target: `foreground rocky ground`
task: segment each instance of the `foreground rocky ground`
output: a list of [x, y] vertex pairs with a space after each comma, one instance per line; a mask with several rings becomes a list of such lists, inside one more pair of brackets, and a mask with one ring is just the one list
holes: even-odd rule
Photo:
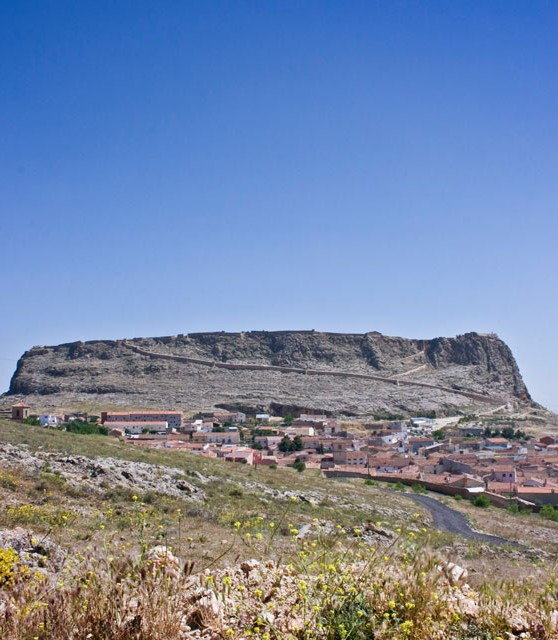
[[140, 450], [108, 438], [60, 433], [31, 427], [27, 430], [0, 420], [0, 637], [16, 640], [78, 638], [134, 639], [211, 638], [309, 639], [314, 638], [552, 638], [557, 637], [555, 602], [558, 589], [555, 580], [557, 526], [538, 517], [476, 509], [463, 501], [449, 505], [471, 519], [474, 528], [509, 539], [511, 544], [494, 544], [436, 530], [429, 511], [387, 486], [369, 486], [357, 481], [338, 482], [285, 469], [259, 471], [183, 454]]
[[[2, 533], [0, 552], [0, 633], [3, 638], [75, 639], [83, 637], [161, 639], [281, 638], [287, 640], [321, 638], [445, 638], [523, 638], [558, 638], [558, 612], [555, 600], [556, 583], [552, 577], [543, 587], [531, 580], [493, 592], [474, 590], [467, 582], [467, 570], [415, 545], [412, 532], [405, 532], [378, 547], [363, 541], [358, 530], [324, 533], [319, 531], [301, 541], [293, 528], [291, 553], [281, 562], [251, 558], [218, 570], [209, 568], [192, 575], [192, 564], [177, 557], [169, 547], [162, 544], [132, 555], [113, 537], [102, 549], [86, 550], [77, 557], [69, 557], [53, 544], [40, 546], [30, 531], [18, 529]], [[249, 543], [250, 551], [265, 555], [269, 541], [260, 531], [258, 522], [236, 523], [237, 535]]]

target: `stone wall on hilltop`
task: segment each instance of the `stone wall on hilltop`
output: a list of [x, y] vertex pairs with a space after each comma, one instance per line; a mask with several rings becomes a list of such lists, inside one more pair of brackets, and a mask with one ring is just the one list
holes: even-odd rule
[[417, 340], [386, 336], [375, 332], [363, 334], [344, 334], [303, 331], [254, 332], [240, 333], [199, 333], [169, 337], [81, 342], [29, 349], [20, 359], [10, 385], [9, 394], [52, 396], [82, 399], [99, 396], [116, 403], [189, 408], [208, 408], [214, 406], [235, 406], [258, 409], [282, 406], [350, 415], [366, 415], [382, 411], [402, 413], [424, 410], [449, 410], [478, 403], [529, 402], [530, 397], [510, 349], [497, 336], [470, 333], [452, 338]]

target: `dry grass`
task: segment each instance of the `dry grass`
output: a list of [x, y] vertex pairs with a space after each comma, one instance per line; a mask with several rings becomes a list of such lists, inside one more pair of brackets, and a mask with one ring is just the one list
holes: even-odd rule
[[[257, 558], [218, 570], [208, 565], [205, 570], [192, 575], [192, 557], [182, 551], [179, 539], [173, 548], [167, 545], [154, 548], [148, 531], [152, 515], [139, 500], [131, 499], [131, 523], [107, 532], [113, 514], [107, 511], [97, 525], [103, 536], [100, 544], [88, 545], [64, 563], [58, 571], [45, 572], [34, 569], [10, 549], [0, 552], [0, 636], [14, 640], [71, 640], [88, 637], [110, 640], [189, 638], [259, 638], [263, 640], [360, 639], [494, 639], [507, 637], [556, 638], [555, 598], [558, 586], [552, 573], [542, 585], [531, 580], [520, 584], [488, 585], [474, 592], [459, 575], [454, 575], [444, 559], [425, 548], [413, 530], [400, 530], [387, 546], [380, 548], [367, 543], [359, 529], [346, 530], [341, 524], [331, 529], [316, 522], [310, 534], [301, 540], [298, 531], [290, 521], [295, 502], [286, 504], [279, 523], [261, 517], [232, 523], [229, 533], [246, 557]], [[268, 560], [284, 523], [290, 530], [281, 563]], [[133, 531], [138, 548], [129, 540]]]
[[[321, 478], [315, 471], [299, 474], [289, 469], [252, 469], [178, 452], [142, 450], [106, 437], [69, 434], [0, 421], [0, 442], [24, 445], [34, 451], [117, 458], [178, 467], [195, 483], [197, 472], [210, 480], [198, 481], [207, 499], [202, 503], [114, 486], [87, 493], [49, 470], [31, 471], [13, 466], [0, 466], [1, 509], [0, 527], [5, 530], [21, 527], [32, 532], [38, 549], [48, 542], [60, 549], [65, 561], [40, 567], [7, 544], [0, 551], [0, 637], [12, 640], [82, 640], [151, 640], [200, 637], [277, 639], [444, 638], [510, 638], [506, 632], [539, 639], [556, 637], [554, 603], [558, 594], [551, 559], [534, 564], [531, 556], [466, 542], [430, 529], [428, 516], [402, 493], [364, 485], [362, 481], [334, 481]], [[556, 525], [532, 515], [527, 517], [450, 501], [449, 505], [468, 513], [473, 520], [482, 513], [482, 530], [510, 536], [528, 521], [533, 534], [556, 531]], [[473, 575], [474, 591], [452, 577], [444, 567], [451, 560], [478, 572]], [[371, 535], [379, 520], [391, 537]], [[157, 545], [164, 548], [162, 559], [148, 551]], [[490, 559], [491, 576], [483, 573]], [[557, 550], [550, 541], [545, 551]], [[243, 564], [252, 557], [260, 563]]]

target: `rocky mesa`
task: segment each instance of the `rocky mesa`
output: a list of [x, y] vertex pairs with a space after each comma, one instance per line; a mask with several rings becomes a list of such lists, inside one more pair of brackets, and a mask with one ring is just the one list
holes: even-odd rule
[[280, 414], [289, 411], [316, 411], [339, 415], [362, 416], [385, 412], [406, 414], [424, 411], [448, 411], [490, 404], [496, 405], [530, 403], [531, 399], [510, 348], [494, 334], [469, 333], [452, 338], [414, 339], [386, 336], [376, 332], [361, 334], [326, 333], [315, 331], [236, 332], [198, 333], [167, 337], [77, 342], [52, 346], [36, 346], [24, 353], [18, 362], [9, 390], [9, 395], [42, 396], [42, 404], [90, 400], [105, 403], [202, 410], [215, 407], [273, 411]]

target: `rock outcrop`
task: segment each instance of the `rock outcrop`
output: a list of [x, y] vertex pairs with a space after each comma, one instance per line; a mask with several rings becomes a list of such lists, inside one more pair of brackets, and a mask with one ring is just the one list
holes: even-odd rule
[[75, 489], [83, 491], [101, 493], [108, 488], [120, 488], [143, 494], [151, 492], [183, 499], [192, 502], [202, 503], [205, 499], [205, 492], [197, 485], [207, 483], [213, 478], [194, 475], [188, 477], [181, 469], [158, 466], [152, 464], [115, 458], [92, 458], [76, 455], [60, 455], [42, 451], [32, 452], [24, 448], [5, 443], [0, 452], [0, 466], [9, 469], [23, 469], [32, 474], [47, 470]]
[[385, 336], [376, 332], [361, 334], [342, 334], [307, 331], [283, 331], [279, 332], [203, 333], [144, 339], [81, 342], [44, 347], [33, 347], [20, 358], [8, 394], [38, 395], [59, 403], [103, 397], [100, 402], [203, 410], [214, 406], [255, 410], [273, 408], [275, 412], [303, 410], [349, 415], [368, 415], [380, 412], [403, 413], [432, 410], [443, 411], [489, 403], [496, 404], [530, 402], [530, 397], [510, 349], [496, 336], [470, 333], [452, 338], [417, 340]]

